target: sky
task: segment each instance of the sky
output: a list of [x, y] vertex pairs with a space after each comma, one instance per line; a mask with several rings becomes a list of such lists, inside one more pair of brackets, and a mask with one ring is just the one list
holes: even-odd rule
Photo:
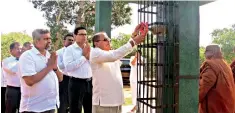
[[[0, 31], [1, 33], [18, 32], [24, 32], [30, 35], [31, 35], [32, 31], [37, 28], [48, 28], [45, 24], [46, 20], [42, 17], [43, 13], [36, 9], [34, 9], [32, 3], [28, 2], [28, 0], [1, 0], [0, 3]], [[205, 46], [211, 43], [211, 32], [215, 29], [221, 29], [227, 27], [231, 27], [232, 24], [235, 24], [235, 17], [234, 13], [235, 9], [235, 0], [217, 0], [217, 1], [201, 6], [200, 7], [200, 46]], [[138, 8], [136, 4], [131, 4], [130, 6], [132, 9], [132, 14], [133, 14], [131, 18], [132, 20], [131, 25], [125, 25], [112, 30], [111, 34], [113, 35], [111, 36], [116, 36], [120, 33], [124, 33], [128, 34], [132, 33], [132, 32], [137, 24], [137, 14], [138, 16], [137, 10]], [[74, 27], [69, 27], [69, 30], [72, 31]]]

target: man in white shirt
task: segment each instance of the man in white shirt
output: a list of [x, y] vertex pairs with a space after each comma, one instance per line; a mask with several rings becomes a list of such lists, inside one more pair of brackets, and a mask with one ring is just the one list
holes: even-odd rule
[[25, 42], [23, 45], [22, 50], [21, 49], [22, 53], [28, 50], [32, 49], [33, 45], [29, 42]]
[[124, 102], [123, 83], [121, 74], [120, 67], [121, 64], [119, 60], [132, 50], [134, 46], [144, 41], [146, 35], [148, 31], [148, 28], [146, 24], [142, 24], [137, 26], [134, 34], [138, 34], [139, 29], [144, 29], [144, 31], [140, 34], [142, 35], [135, 36], [128, 42], [126, 44], [115, 50], [109, 50], [111, 49], [110, 44], [110, 40], [106, 33], [102, 32], [100, 32], [94, 35], [92, 39], [93, 43], [94, 49], [91, 50], [90, 57], [91, 64], [93, 76], [93, 92], [92, 105], [93, 103], [92, 113], [121, 113], [122, 111], [122, 105]]
[[58, 70], [57, 65], [57, 57], [55, 51], [50, 54], [47, 50], [51, 49], [50, 48], [51, 40], [50, 32], [48, 30], [40, 29], [35, 29], [32, 34], [34, 47], [31, 49], [24, 52], [21, 56], [19, 62], [20, 71], [21, 75], [21, 93], [20, 112], [25, 113], [54, 113], [58, 106], [59, 108], [59, 96], [58, 85], [59, 81], [62, 81], [63, 77], [61, 72]]
[[68, 33], [70, 34], [65, 35], [63, 39], [63, 43], [64, 47], [58, 50], [57, 49], [58, 58], [57, 60], [59, 69], [60, 69], [63, 74], [63, 82], [62, 80], [59, 84], [59, 94], [60, 102], [60, 106], [58, 110], [58, 113], [65, 113], [69, 112], [67, 110], [69, 106], [68, 88], [69, 80], [70, 77], [69, 77], [64, 65], [63, 60], [63, 55], [65, 51], [66, 48], [72, 44], [73, 44], [74, 39], [73, 38], [73, 34]]
[[2, 65], [2, 61], [1, 64], [1, 101], [2, 99], [1, 104], [1, 113], [5, 113], [5, 99], [6, 85], [6, 80], [5, 75], [3, 71]]
[[74, 35], [75, 43], [70, 46], [66, 48], [63, 58], [64, 60], [64, 64], [69, 76], [71, 76], [69, 83], [69, 112], [72, 113], [81, 113], [82, 109], [82, 105], [84, 109], [84, 113], [91, 113], [92, 105], [92, 83], [91, 81], [92, 73], [89, 60], [88, 61], [89, 57], [90, 48], [88, 44], [86, 44], [87, 40], [87, 33], [85, 28], [83, 27], [79, 27], [74, 30]]
[[21, 48], [19, 43], [18, 42], [14, 42], [10, 44], [10, 50], [11, 56], [3, 60], [3, 69], [6, 79], [7, 82], [5, 102], [6, 106], [6, 113], [15, 113], [18, 109], [19, 111], [20, 97], [20, 76], [18, 72], [18, 61], [21, 54]]

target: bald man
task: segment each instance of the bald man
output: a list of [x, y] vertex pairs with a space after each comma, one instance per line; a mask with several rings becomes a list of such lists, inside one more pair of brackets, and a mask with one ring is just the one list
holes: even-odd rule
[[205, 54], [206, 60], [202, 65], [200, 69], [200, 73], [199, 94], [199, 113], [234, 113], [235, 111], [235, 95], [234, 88], [235, 88], [233, 76], [232, 72], [229, 65], [226, 62], [223, 58], [222, 54], [221, 49], [218, 45], [208, 45], [206, 48]]

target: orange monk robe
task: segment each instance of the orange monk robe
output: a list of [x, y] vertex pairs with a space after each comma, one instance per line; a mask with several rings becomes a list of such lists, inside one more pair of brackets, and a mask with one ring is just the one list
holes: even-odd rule
[[235, 87], [232, 72], [228, 64], [222, 59], [213, 59], [209, 60], [206, 60], [202, 65], [200, 69], [200, 74], [199, 93], [199, 113], [235, 113]]
[[232, 70], [234, 79], [235, 81], [235, 59], [230, 66]]

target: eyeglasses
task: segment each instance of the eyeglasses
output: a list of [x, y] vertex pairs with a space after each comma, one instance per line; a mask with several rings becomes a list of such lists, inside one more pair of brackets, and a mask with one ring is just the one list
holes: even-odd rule
[[111, 42], [111, 39], [105, 38], [102, 40], [98, 40], [95, 42], [103, 41], [107, 41]]

